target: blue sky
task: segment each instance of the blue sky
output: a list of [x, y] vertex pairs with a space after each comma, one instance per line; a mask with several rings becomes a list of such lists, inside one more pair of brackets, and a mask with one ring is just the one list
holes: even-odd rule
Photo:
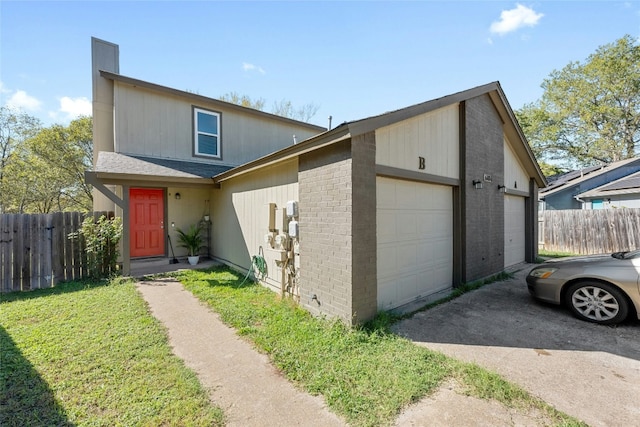
[[0, 6], [0, 104], [18, 107], [48, 124], [65, 122], [91, 111], [90, 37], [94, 36], [120, 45], [120, 74], [215, 98], [229, 92], [266, 100], [266, 111], [277, 101], [288, 100], [298, 107], [313, 102], [320, 108], [310, 122], [325, 126], [329, 115], [333, 116], [333, 124], [368, 117], [499, 80], [514, 110], [538, 99], [542, 93], [540, 85], [549, 74], [573, 61], [582, 61], [598, 47], [627, 35], [640, 37], [640, 1], [412, 1], [238, 2], [82, 1], [0, 1]]

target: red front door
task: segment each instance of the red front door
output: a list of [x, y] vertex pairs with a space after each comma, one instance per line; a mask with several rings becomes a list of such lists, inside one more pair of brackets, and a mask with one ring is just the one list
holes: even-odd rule
[[130, 257], [140, 257], [161, 256], [165, 255], [164, 204], [164, 189], [130, 188]]

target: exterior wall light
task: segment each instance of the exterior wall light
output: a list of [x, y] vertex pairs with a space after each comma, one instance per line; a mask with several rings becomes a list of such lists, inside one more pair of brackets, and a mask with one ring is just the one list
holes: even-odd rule
[[506, 193], [506, 186], [504, 185], [498, 185], [498, 188], [499, 192], [504, 193]]
[[176, 192], [178, 193], [175, 193], [175, 198], [176, 200], [180, 200], [181, 198], [181, 197], [180, 193]]
[[475, 189], [482, 189], [483, 187], [483, 182], [480, 180], [473, 180], [472, 183]]

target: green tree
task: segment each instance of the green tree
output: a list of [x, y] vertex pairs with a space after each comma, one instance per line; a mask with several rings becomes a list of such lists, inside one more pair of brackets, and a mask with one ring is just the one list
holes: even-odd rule
[[68, 126], [56, 125], [40, 129], [31, 137], [22, 141], [20, 145], [14, 149], [11, 161], [5, 168], [4, 182], [6, 191], [1, 194], [7, 211], [21, 213], [48, 213], [54, 211], [89, 211], [92, 206], [91, 188], [84, 182], [84, 171], [92, 167], [92, 120], [88, 117], [82, 117], [71, 122]]
[[613, 43], [601, 46], [583, 62], [571, 62], [561, 70], [554, 70], [541, 86], [544, 91], [540, 101], [526, 105], [516, 113], [523, 130], [539, 160], [569, 167], [594, 165], [634, 157], [637, 153], [638, 143], [640, 136], [640, 47], [631, 36], [627, 35]]
[[23, 112], [6, 107], [0, 107], [0, 213], [7, 211], [7, 207], [10, 203], [10, 196], [13, 191], [11, 179], [7, 172], [16, 158], [16, 152], [20, 150], [24, 141], [33, 136], [41, 129], [41, 123], [38, 119]]

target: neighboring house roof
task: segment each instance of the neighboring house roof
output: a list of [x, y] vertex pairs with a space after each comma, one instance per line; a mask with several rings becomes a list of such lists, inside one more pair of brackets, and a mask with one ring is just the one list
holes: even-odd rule
[[582, 193], [577, 196], [579, 198], [605, 198], [610, 196], [614, 196], [630, 194], [640, 194], [640, 172], [637, 172], [630, 175], [603, 185]]
[[232, 168], [228, 166], [196, 162], [183, 161], [170, 159], [156, 158], [110, 152], [100, 152], [94, 170], [90, 172], [105, 182], [110, 179], [119, 180], [144, 180], [148, 181], [193, 182], [200, 183], [204, 181], [211, 184], [211, 178]]
[[539, 191], [539, 198], [541, 199], [568, 189], [616, 169], [630, 164], [636, 162], [640, 162], [640, 158], [635, 158], [627, 159], [611, 163], [601, 166], [594, 166], [575, 171], [568, 172], [567, 174], [562, 175], [550, 183], [548, 187]]
[[326, 128], [309, 123], [296, 120], [273, 114], [247, 107], [213, 98], [207, 97], [197, 94], [168, 87], [106, 71], [100, 71], [100, 75], [107, 79], [120, 82], [158, 92], [186, 98], [199, 102], [204, 102], [209, 104], [218, 105], [223, 108], [239, 111], [252, 115], [292, 124], [300, 126], [306, 127], [318, 133], [326, 130]]
[[511, 140], [522, 142], [514, 147], [529, 174], [536, 179], [539, 187], [545, 187], [546, 181], [519, 125], [502, 89], [499, 82], [493, 82], [488, 84], [397, 110], [359, 120], [344, 123], [335, 128], [294, 145], [232, 169], [213, 177], [217, 183], [251, 171], [269, 164], [281, 161], [329, 145], [423, 114], [470, 99], [483, 95], [489, 95], [505, 126], [505, 132]]
[[580, 178], [597, 170], [602, 169], [602, 165], [598, 166], [593, 166], [572, 171], [567, 172], [559, 175], [555, 175], [547, 178], [549, 183], [544, 191], [549, 191], [555, 188], [565, 184], [575, 179]]

